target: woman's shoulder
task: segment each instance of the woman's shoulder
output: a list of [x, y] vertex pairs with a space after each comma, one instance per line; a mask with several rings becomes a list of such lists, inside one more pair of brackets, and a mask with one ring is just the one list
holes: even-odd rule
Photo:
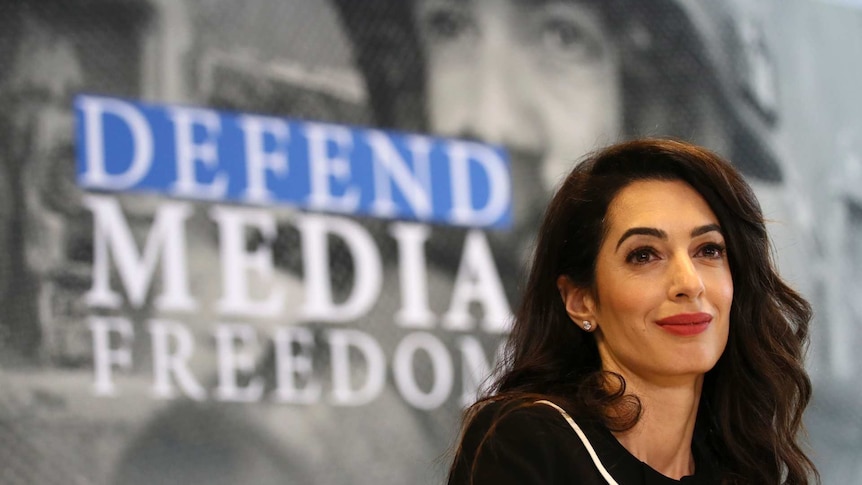
[[473, 411], [472, 416], [468, 423], [467, 431], [482, 432], [483, 434], [493, 426], [495, 431], [521, 432], [524, 425], [530, 429], [535, 430], [534, 426], [551, 431], [572, 431], [557, 409], [538, 400], [504, 400], [494, 401], [482, 404], [479, 408]]
[[588, 453], [579, 439], [557, 409], [542, 403], [520, 400], [504, 400], [485, 404], [473, 414], [466, 427], [450, 479], [450, 484], [470, 483], [468, 477], [472, 475], [475, 485], [487, 483], [503, 484], [516, 483], [530, 484], [537, 483], [569, 483], [576, 478], [585, 484], [594, 483], [589, 479], [597, 475]]

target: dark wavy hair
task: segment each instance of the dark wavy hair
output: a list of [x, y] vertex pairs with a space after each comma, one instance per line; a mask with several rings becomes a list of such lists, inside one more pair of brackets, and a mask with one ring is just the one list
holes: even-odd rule
[[565, 275], [576, 285], [594, 291], [597, 255], [607, 230], [606, 214], [611, 203], [623, 187], [640, 180], [676, 180], [686, 182], [704, 198], [718, 219], [725, 238], [734, 288], [727, 347], [714, 368], [705, 375], [699, 412], [712, 429], [712, 444], [726, 471], [725, 484], [808, 484], [810, 479], [820, 482], [816, 469], [798, 444], [803, 412], [811, 397], [811, 384], [803, 365], [811, 313], [810, 304], [781, 280], [775, 268], [762, 213], [754, 193], [736, 169], [714, 153], [688, 143], [663, 139], [644, 139], [618, 144], [597, 152], [575, 167], [559, 188], [548, 207], [540, 229], [527, 285], [508, 342], [508, 351], [488, 394], [465, 412], [466, 425], [484, 405], [494, 400], [516, 405], [548, 397], [583, 415], [599, 418], [611, 429], [619, 431], [632, 428], [640, 417], [641, 407], [638, 397], [625, 393], [624, 377], [602, 371], [594, 334], [581, 331], [569, 318], [557, 287], [558, 276]]

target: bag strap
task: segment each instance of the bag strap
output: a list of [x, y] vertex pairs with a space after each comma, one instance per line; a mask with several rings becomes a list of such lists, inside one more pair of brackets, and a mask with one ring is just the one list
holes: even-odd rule
[[552, 402], [547, 400], [537, 400], [535, 404], [545, 404], [557, 410], [568, 423], [575, 432], [585, 447], [592, 460], [599, 472], [607, 482], [610, 485], [619, 485], [609, 473], [601, 462], [591, 444], [582, 430], [569, 414], [559, 406]]

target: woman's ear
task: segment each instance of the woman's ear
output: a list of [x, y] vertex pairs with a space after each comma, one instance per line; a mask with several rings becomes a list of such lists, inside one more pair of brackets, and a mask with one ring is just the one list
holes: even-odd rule
[[595, 301], [593, 296], [589, 289], [577, 286], [565, 275], [560, 275], [557, 280], [557, 286], [568, 315], [578, 326], [582, 326], [586, 322], [591, 323], [585, 329], [589, 330], [589, 326], [594, 329], [597, 325], [595, 311]]

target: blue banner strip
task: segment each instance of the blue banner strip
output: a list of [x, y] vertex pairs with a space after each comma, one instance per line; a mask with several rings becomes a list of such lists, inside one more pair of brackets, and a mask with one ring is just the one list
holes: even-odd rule
[[392, 219], [404, 219], [460, 226], [495, 228], [510, 228], [512, 220], [512, 188], [509, 156], [501, 147], [476, 142], [243, 113], [227, 113], [199, 107], [151, 104], [102, 96], [82, 95], [75, 98], [78, 184], [85, 189], [118, 192], [154, 192], [174, 197], [257, 205], [289, 205], [309, 210]]

